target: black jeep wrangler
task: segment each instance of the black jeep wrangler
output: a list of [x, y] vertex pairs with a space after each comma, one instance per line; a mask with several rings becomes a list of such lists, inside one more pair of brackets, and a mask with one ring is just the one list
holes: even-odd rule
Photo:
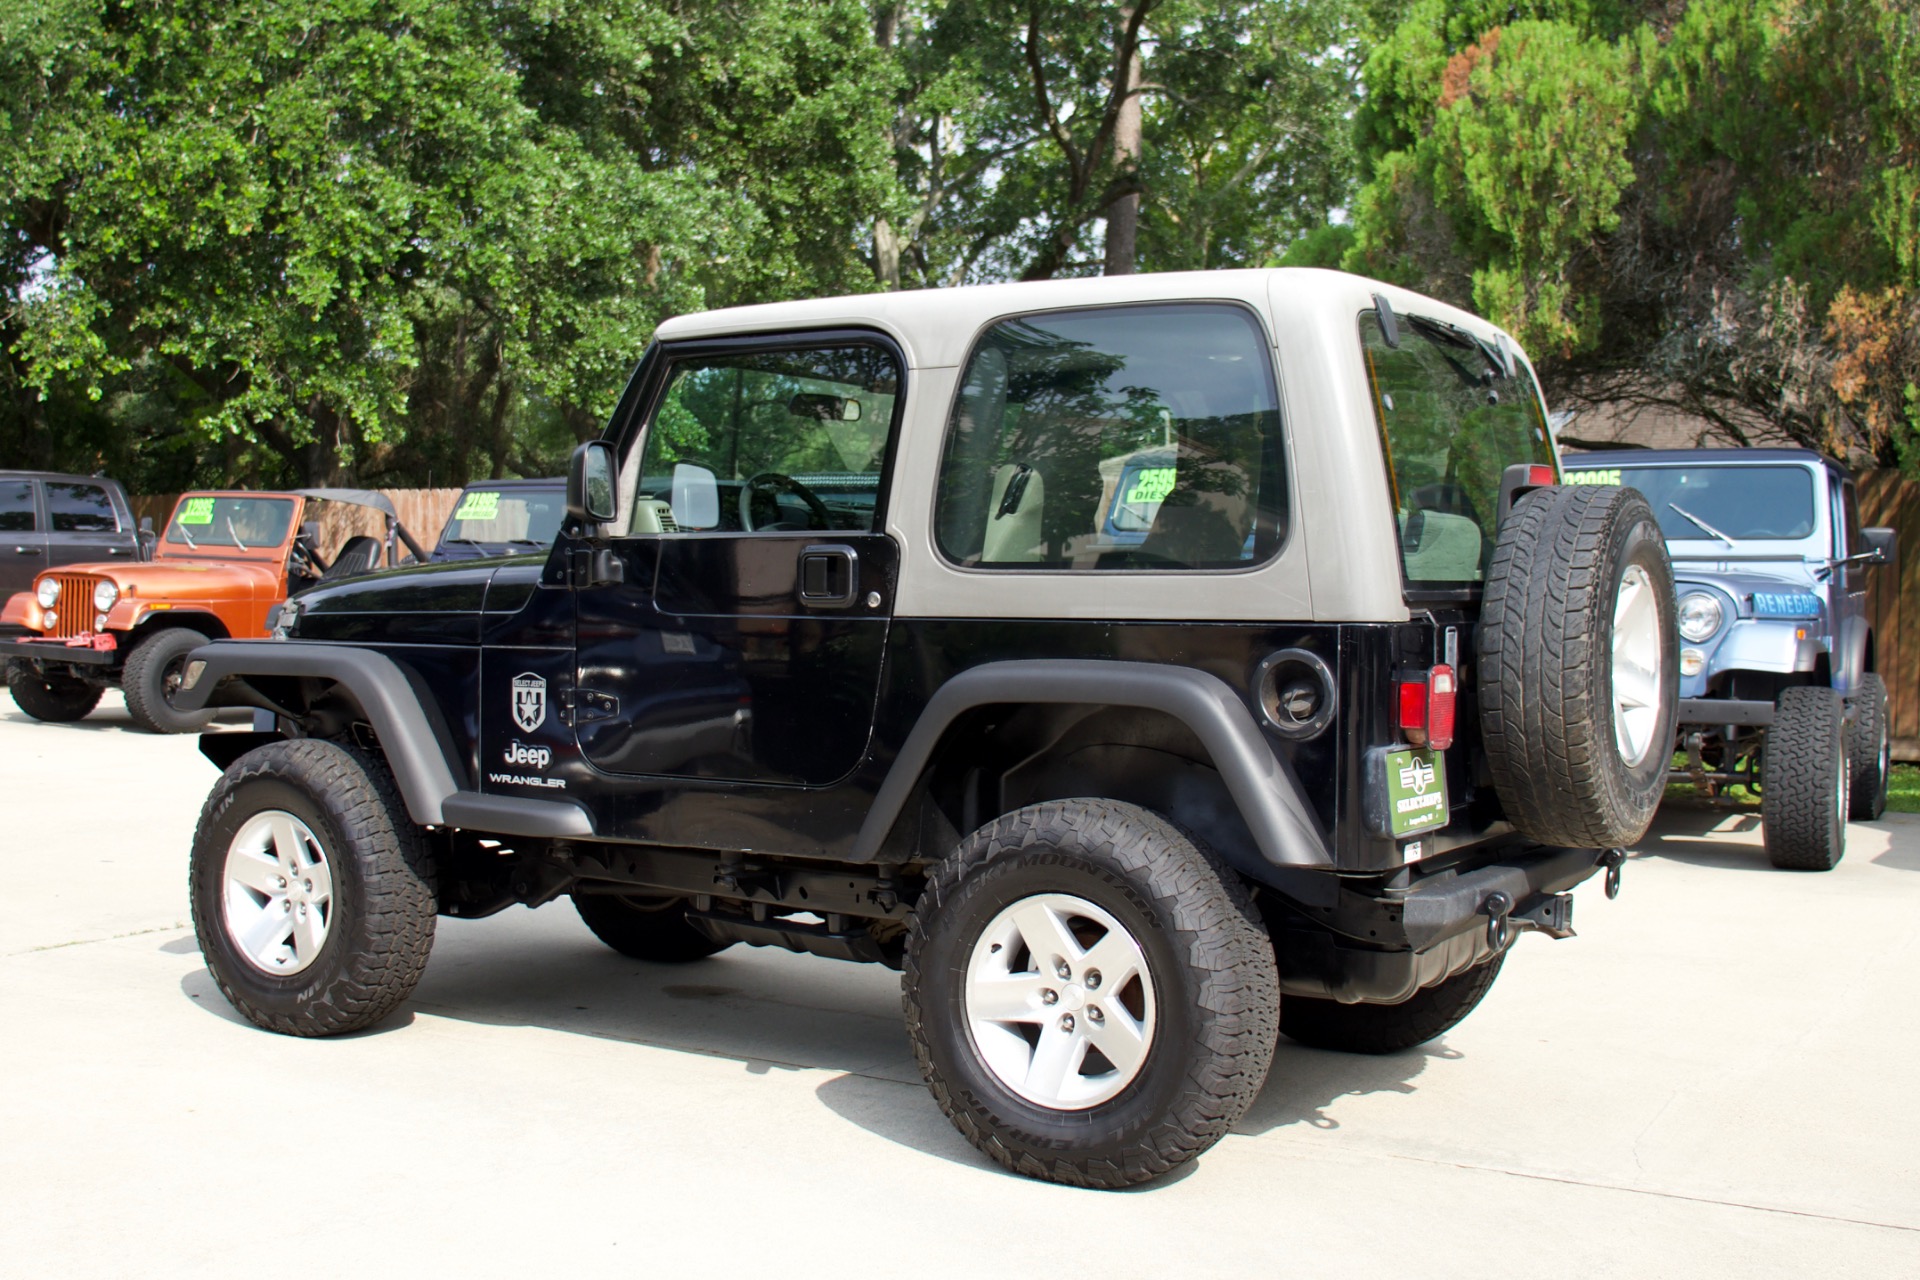
[[547, 556], [399, 570], [312, 591], [281, 609], [273, 640], [212, 643], [192, 655], [182, 704], [263, 708], [275, 729], [201, 739], [223, 776], [206, 804], [191, 856], [193, 918], [211, 973], [239, 1011], [268, 1030], [321, 1036], [363, 1028], [403, 1003], [426, 965], [437, 914], [470, 918], [566, 896], [598, 937], [629, 957], [688, 963], [745, 942], [901, 968], [908, 1031], [931, 1090], [966, 1138], [1011, 1170], [1112, 1188], [1160, 1176], [1221, 1138], [1263, 1087], [1278, 1034], [1330, 1049], [1387, 1053], [1441, 1034], [1481, 1001], [1520, 932], [1571, 935], [1571, 890], [1642, 834], [1663, 791], [1676, 706], [1674, 591], [1659, 524], [1633, 489], [1563, 486], [1532, 370], [1506, 334], [1443, 303], [1334, 272], [1260, 271], [998, 286], [791, 303], [679, 318], [662, 326], [605, 433], [572, 460], [566, 526]]

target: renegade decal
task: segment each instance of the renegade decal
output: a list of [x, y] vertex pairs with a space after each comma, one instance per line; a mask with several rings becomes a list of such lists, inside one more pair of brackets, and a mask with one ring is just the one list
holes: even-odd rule
[[544, 677], [531, 673], [523, 673], [512, 680], [512, 713], [514, 721], [523, 732], [531, 734], [543, 724], [546, 717], [547, 703], [546, 681]]

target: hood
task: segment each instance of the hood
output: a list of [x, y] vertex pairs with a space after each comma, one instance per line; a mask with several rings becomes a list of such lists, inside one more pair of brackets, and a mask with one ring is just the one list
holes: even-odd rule
[[1731, 562], [1718, 558], [1706, 559], [1674, 559], [1673, 572], [1677, 588], [1691, 583], [1712, 586], [1736, 597], [1744, 607], [1755, 593], [1779, 593], [1784, 592], [1823, 594], [1825, 579], [1816, 575], [1816, 569], [1823, 567], [1798, 559], [1770, 561]]
[[[546, 557], [522, 556], [478, 562], [446, 562], [407, 566], [310, 588], [288, 601], [298, 611], [292, 634], [301, 638], [365, 641], [477, 643], [480, 614], [484, 611], [519, 607], [540, 577]], [[503, 606], [499, 601], [511, 597], [515, 603]]]
[[48, 576], [93, 576], [113, 582], [120, 590], [122, 597], [161, 601], [173, 599], [205, 600], [255, 599], [264, 587], [277, 598], [281, 589], [282, 571], [278, 562], [255, 559], [182, 559], [130, 563], [123, 561], [63, 565], [42, 571], [36, 578]]

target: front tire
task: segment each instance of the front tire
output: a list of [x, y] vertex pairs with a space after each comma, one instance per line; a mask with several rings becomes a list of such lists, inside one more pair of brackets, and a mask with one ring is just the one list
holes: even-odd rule
[[96, 707], [104, 693], [99, 686], [66, 676], [41, 674], [27, 663], [15, 661], [8, 664], [5, 676], [8, 690], [18, 708], [34, 720], [50, 723], [71, 723], [82, 719]]
[[621, 955], [656, 963], [686, 963], [704, 959], [732, 944], [715, 941], [691, 925], [684, 913], [687, 903], [684, 898], [626, 894], [574, 893], [573, 900], [577, 912], [596, 937]]
[[1862, 676], [1856, 693], [1847, 701], [1855, 716], [1847, 734], [1847, 748], [1851, 769], [1849, 818], [1859, 821], [1877, 821], [1884, 813], [1889, 793], [1891, 765], [1888, 692], [1884, 680], [1877, 673]]
[[1843, 700], [1837, 692], [1826, 687], [1804, 686], [1785, 689], [1777, 702], [1774, 722], [1767, 732], [1762, 763], [1762, 836], [1771, 864], [1782, 869], [1830, 871], [1844, 856], [1850, 785]]
[[206, 728], [215, 717], [212, 711], [185, 712], [175, 709], [172, 701], [181, 687], [189, 654], [209, 641], [207, 636], [191, 628], [175, 627], [156, 632], [139, 642], [126, 659], [121, 682], [127, 708], [135, 724], [150, 732], [164, 734], [196, 733]]
[[258, 1027], [293, 1036], [326, 1036], [361, 1030], [385, 1018], [410, 995], [424, 970], [435, 933], [434, 865], [420, 828], [412, 823], [385, 767], [329, 740], [302, 739], [273, 743], [246, 753], [225, 772], [206, 803], [193, 842], [189, 887], [196, 936], [214, 981], [236, 1010]]
[[1489, 960], [1417, 993], [1396, 1005], [1348, 1004], [1326, 999], [1288, 996], [1281, 1008], [1280, 1031], [1290, 1039], [1315, 1048], [1370, 1055], [1392, 1053], [1427, 1042], [1456, 1026], [1480, 1004], [1498, 975], [1508, 952], [1502, 951]]
[[922, 1073], [939, 1105], [969, 1142], [1010, 1171], [1077, 1186], [1118, 1188], [1158, 1178], [1212, 1146], [1246, 1112], [1264, 1082], [1275, 1046], [1279, 993], [1273, 948], [1243, 887], [1188, 836], [1147, 810], [1113, 801], [1084, 799], [1041, 803], [1005, 815], [965, 839], [932, 873], [910, 921], [903, 984], [908, 1030]]

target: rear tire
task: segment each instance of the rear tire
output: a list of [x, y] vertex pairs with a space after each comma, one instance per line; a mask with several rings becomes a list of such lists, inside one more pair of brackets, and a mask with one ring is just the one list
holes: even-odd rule
[[1644, 496], [1629, 488], [1562, 486], [1524, 494], [1502, 526], [1488, 573], [1478, 637], [1480, 727], [1489, 767], [1507, 817], [1521, 833], [1545, 844], [1589, 848], [1626, 846], [1643, 836], [1663, 796], [1677, 713], [1678, 646], [1672, 570], [1658, 523]]
[[627, 957], [658, 963], [685, 963], [700, 960], [724, 950], [730, 943], [715, 941], [693, 926], [684, 916], [685, 898], [655, 897], [642, 894], [574, 894], [575, 909], [591, 931], [609, 947]]
[[1843, 698], [1831, 688], [1803, 686], [1783, 690], [1764, 744], [1762, 804], [1763, 839], [1771, 864], [1782, 869], [1829, 871], [1844, 857], [1850, 783]]
[[1287, 996], [1281, 1007], [1280, 1031], [1291, 1039], [1311, 1047], [1360, 1054], [1385, 1054], [1411, 1048], [1445, 1033], [1467, 1017], [1485, 997], [1499, 973], [1508, 952], [1503, 951], [1475, 967], [1426, 989], [1396, 1005], [1350, 1004], [1319, 998]]
[[41, 675], [25, 662], [9, 662], [5, 675], [8, 690], [19, 710], [34, 720], [50, 723], [70, 723], [83, 719], [96, 707], [104, 693], [100, 687], [68, 676]]
[[1847, 747], [1851, 770], [1849, 818], [1859, 821], [1877, 821], [1885, 812], [1890, 784], [1890, 735], [1888, 693], [1884, 680], [1877, 673], [1862, 676], [1856, 693], [1847, 700], [1855, 718], [1849, 727]]
[[931, 874], [910, 921], [903, 984], [908, 1030], [922, 1073], [941, 1108], [969, 1142], [1013, 1173], [1079, 1186], [1117, 1189], [1162, 1176], [1215, 1144], [1248, 1109], [1265, 1080], [1275, 1045], [1279, 996], [1274, 950], [1244, 887], [1187, 836], [1155, 813], [1099, 798], [1040, 803], [1003, 816], [967, 837]]
[[190, 628], [176, 627], [156, 632], [138, 643], [126, 659], [122, 682], [127, 708], [136, 725], [150, 732], [165, 734], [196, 733], [206, 728], [213, 721], [214, 711], [183, 712], [171, 705], [183, 679], [189, 653], [208, 642], [208, 636]]
[[228, 768], [207, 800], [194, 838], [188, 883], [196, 936], [215, 983], [237, 1011], [262, 1029], [295, 1036], [326, 1036], [356, 1031], [380, 1022], [408, 998], [424, 971], [434, 938], [437, 904], [432, 856], [384, 765], [328, 740], [279, 741], [250, 751]]

